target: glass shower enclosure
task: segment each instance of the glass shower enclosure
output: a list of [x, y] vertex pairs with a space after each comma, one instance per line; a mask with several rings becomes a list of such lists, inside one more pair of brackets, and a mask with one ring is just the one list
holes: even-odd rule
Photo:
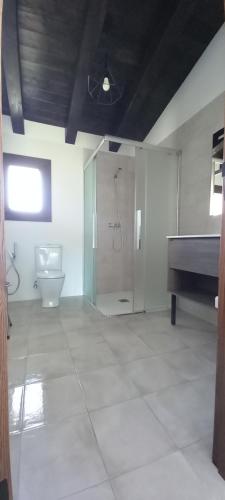
[[93, 159], [84, 171], [84, 265], [83, 272], [84, 290], [84, 294], [87, 298], [89, 302], [95, 305], [96, 301], [96, 261], [96, 159]]
[[174, 151], [160, 148], [148, 149], [136, 145], [129, 148], [127, 152], [112, 153], [100, 150], [88, 160], [84, 168], [84, 294], [90, 303], [107, 316], [163, 309], [168, 305], [167, 282], [167, 249], [166, 234], [176, 234], [177, 230], [178, 182], [178, 154]]

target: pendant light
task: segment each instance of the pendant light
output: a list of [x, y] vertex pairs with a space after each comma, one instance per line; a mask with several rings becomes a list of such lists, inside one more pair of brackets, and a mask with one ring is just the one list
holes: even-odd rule
[[113, 75], [111, 70], [109, 69], [108, 58], [109, 57], [105, 56], [104, 61], [100, 70], [94, 72], [88, 76], [88, 92], [91, 97], [97, 104], [102, 105], [107, 105], [109, 106], [115, 104], [122, 96], [123, 91], [122, 86], [118, 83]]

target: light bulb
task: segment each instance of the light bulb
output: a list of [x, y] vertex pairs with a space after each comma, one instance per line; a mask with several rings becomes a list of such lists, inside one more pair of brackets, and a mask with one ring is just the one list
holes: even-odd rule
[[108, 92], [110, 89], [110, 84], [109, 79], [108, 77], [104, 77], [104, 78], [103, 82], [102, 87], [105, 92]]

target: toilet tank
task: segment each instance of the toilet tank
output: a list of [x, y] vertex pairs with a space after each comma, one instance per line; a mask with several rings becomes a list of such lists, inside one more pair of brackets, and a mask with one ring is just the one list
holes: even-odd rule
[[44, 244], [43, 245], [37, 246], [35, 248], [35, 259], [36, 271], [51, 270], [61, 270], [62, 268], [62, 245]]

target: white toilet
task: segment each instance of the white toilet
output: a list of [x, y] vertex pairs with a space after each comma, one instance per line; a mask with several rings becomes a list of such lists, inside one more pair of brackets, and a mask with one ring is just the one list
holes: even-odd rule
[[65, 275], [62, 271], [62, 246], [58, 245], [50, 244], [43, 244], [45, 245], [35, 246], [35, 255], [36, 275], [38, 288], [39, 288], [42, 300], [42, 307], [46, 308], [51, 307], [57, 307], [59, 304], [59, 300], [64, 283]]

